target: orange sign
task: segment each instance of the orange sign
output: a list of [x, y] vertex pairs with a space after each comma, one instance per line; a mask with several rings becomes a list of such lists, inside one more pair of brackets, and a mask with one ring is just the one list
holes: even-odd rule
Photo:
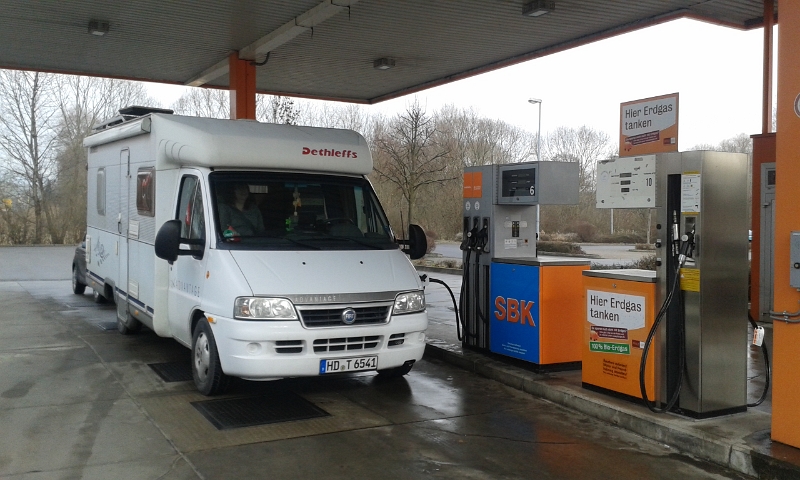
[[[583, 351], [582, 358], [582, 383], [637, 398], [641, 398], [639, 382], [640, 367], [644, 344], [654, 320], [655, 283], [584, 276], [583, 281], [586, 295]], [[651, 401], [655, 397], [654, 386], [654, 368], [655, 346], [649, 352], [645, 375], [648, 397]]]
[[621, 103], [620, 112], [620, 143], [619, 156], [624, 157], [678, 151], [678, 93]]
[[463, 198], [482, 198], [482, 172], [465, 172], [463, 175]]

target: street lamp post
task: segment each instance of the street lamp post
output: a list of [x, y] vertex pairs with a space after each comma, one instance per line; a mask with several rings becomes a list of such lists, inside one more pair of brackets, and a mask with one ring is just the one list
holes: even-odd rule
[[[538, 104], [538, 122], [537, 145], [537, 161], [541, 161], [541, 155], [540, 157], [541, 149], [541, 126], [542, 104], [542, 99], [531, 98], [527, 101], [531, 104]], [[538, 241], [540, 229], [540, 207], [537, 201], [536, 210], [536, 238]]]

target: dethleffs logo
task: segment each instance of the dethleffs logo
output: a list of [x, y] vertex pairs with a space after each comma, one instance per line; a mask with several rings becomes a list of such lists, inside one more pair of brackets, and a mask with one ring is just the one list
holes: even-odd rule
[[510, 323], [519, 323], [523, 325], [527, 322], [532, 327], [536, 326], [533, 320], [531, 310], [534, 305], [533, 301], [518, 300], [511, 298], [507, 299], [501, 296], [497, 296], [495, 300], [495, 310], [494, 314], [497, 320], [502, 321], [507, 321]]
[[352, 158], [357, 158], [357, 153], [353, 151], [349, 150], [323, 149], [312, 149], [308, 147], [302, 147], [302, 155], [322, 156], [327, 157]]

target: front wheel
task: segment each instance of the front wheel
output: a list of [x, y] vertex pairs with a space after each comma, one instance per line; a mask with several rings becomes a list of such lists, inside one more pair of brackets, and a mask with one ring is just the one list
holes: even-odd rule
[[72, 289], [74, 294], [79, 295], [84, 294], [87, 285], [81, 282], [78, 278], [78, 274], [77, 267], [73, 265], [72, 272]]
[[197, 324], [193, 333], [192, 352], [192, 371], [194, 383], [201, 394], [209, 396], [223, 393], [228, 386], [229, 378], [222, 370], [216, 345], [212, 330], [206, 319], [202, 318]]

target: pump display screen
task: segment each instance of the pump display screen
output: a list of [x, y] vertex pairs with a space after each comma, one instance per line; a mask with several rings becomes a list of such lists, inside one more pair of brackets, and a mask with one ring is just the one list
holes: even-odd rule
[[536, 183], [536, 167], [508, 170], [501, 170], [501, 197], [531, 197], [536, 195], [535, 187]]

